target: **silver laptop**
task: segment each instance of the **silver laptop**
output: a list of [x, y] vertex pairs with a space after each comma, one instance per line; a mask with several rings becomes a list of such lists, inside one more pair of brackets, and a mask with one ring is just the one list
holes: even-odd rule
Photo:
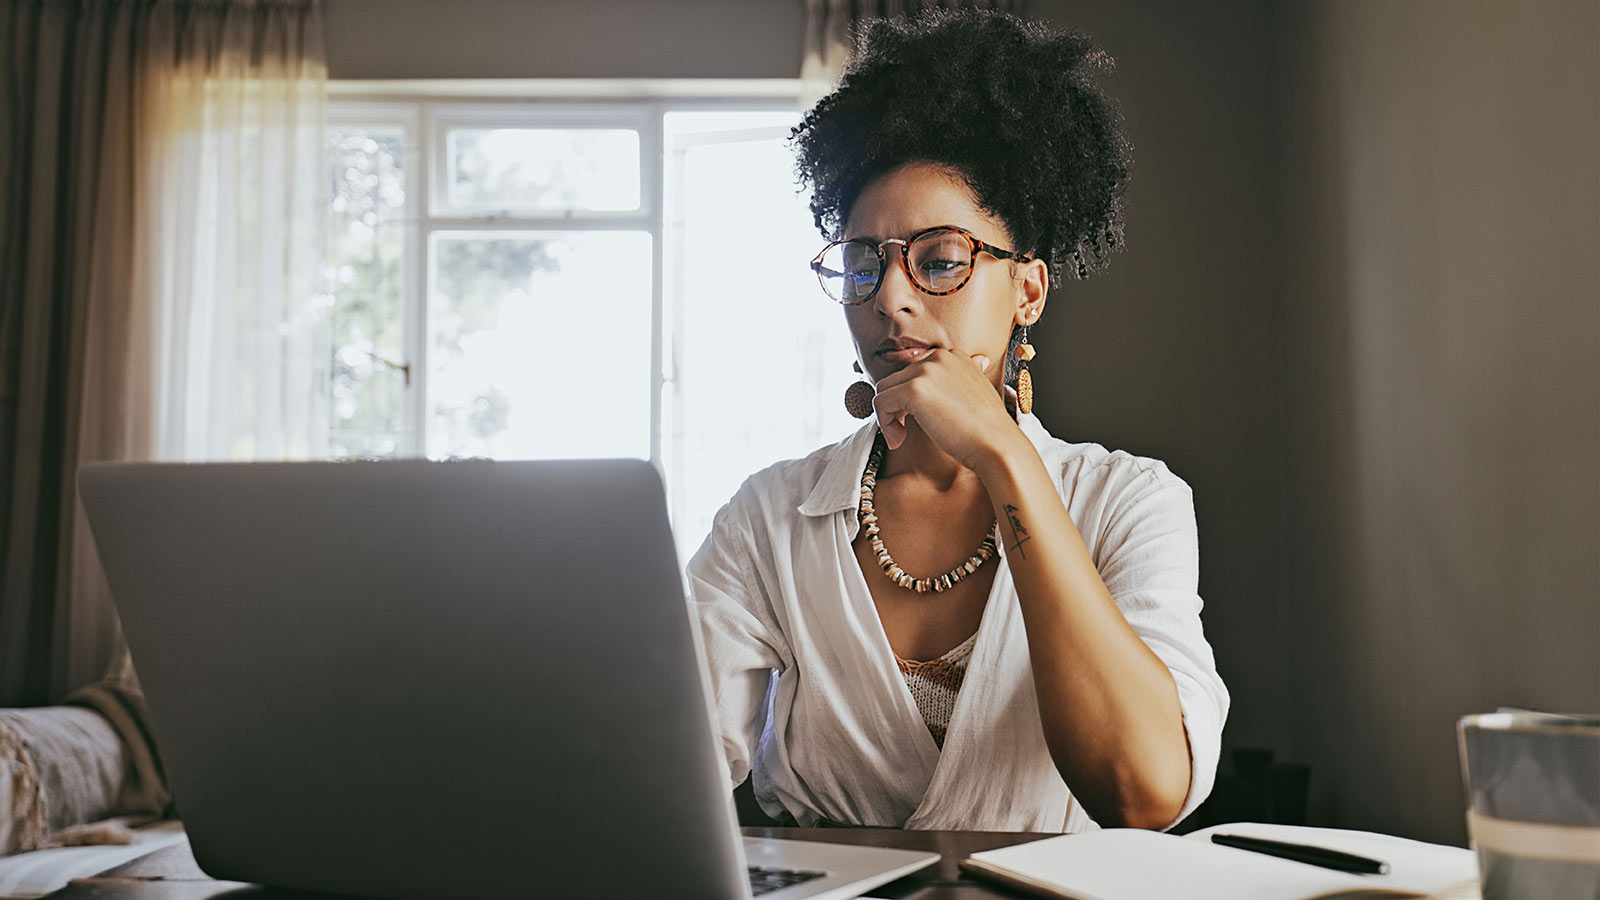
[[391, 898], [517, 898], [543, 896], [747, 898], [758, 889], [770, 900], [850, 897], [935, 862], [938, 854], [804, 842], [741, 839], [716, 738], [702, 656], [685, 599], [657, 472], [641, 461], [94, 464], [79, 473], [83, 500], [149, 705], [152, 726], [198, 863], [214, 877], [300, 889]]

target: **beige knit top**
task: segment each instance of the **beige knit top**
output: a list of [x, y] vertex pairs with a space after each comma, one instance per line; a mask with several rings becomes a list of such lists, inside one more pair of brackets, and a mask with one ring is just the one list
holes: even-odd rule
[[923, 661], [908, 660], [895, 655], [896, 661], [921, 714], [937, 746], [942, 747], [951, 717], [977, 637], [977, 632], [938, 659]]

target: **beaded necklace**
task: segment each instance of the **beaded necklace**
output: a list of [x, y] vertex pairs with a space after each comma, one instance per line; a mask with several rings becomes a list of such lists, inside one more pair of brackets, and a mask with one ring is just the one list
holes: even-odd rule
[[997, 524], [992, 527], [975, 552], [966, 562], [947, 573], [930, 578], [917, 579], [905, 572], [891, 557], [881, 538], [873, 501], [877, 473], [886, 454], [886, 447], [881, 432], [876, 438], [862, 477], [858, 517], [868, 537], [871, 548], [885, 574], [899, 587], [919, 593], [940, 593], [953, 587], [977, 570], [997, 554], [996, 532]]

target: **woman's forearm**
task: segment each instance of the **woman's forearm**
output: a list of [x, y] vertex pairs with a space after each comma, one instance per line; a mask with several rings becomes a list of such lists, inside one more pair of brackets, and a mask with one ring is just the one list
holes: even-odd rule
[[977, 470], [994, 505], [1004, 548], [1024, 618], [1043, 732], [1058, 771], [1086, 810], [1102, 825], [1156, 828], [1169, 824], [1183, 807], [1190, 781], [1190, 758], [1176, 686], [1170, 671], [1127, 622], [1109, 594], [1053, 482], [1031, 444], [1025, 439], [1001, 445]]

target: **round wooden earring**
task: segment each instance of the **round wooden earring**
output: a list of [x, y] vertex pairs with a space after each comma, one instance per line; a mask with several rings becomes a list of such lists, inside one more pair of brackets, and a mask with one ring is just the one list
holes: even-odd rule
[[844, 403], [847, 410], [852, 416], [858, 419], [868, 418], [874, 414], [873, 400], [875, 396], [875, 390], [871, 384], [865, 381], [856, 381], [845, 390]]

